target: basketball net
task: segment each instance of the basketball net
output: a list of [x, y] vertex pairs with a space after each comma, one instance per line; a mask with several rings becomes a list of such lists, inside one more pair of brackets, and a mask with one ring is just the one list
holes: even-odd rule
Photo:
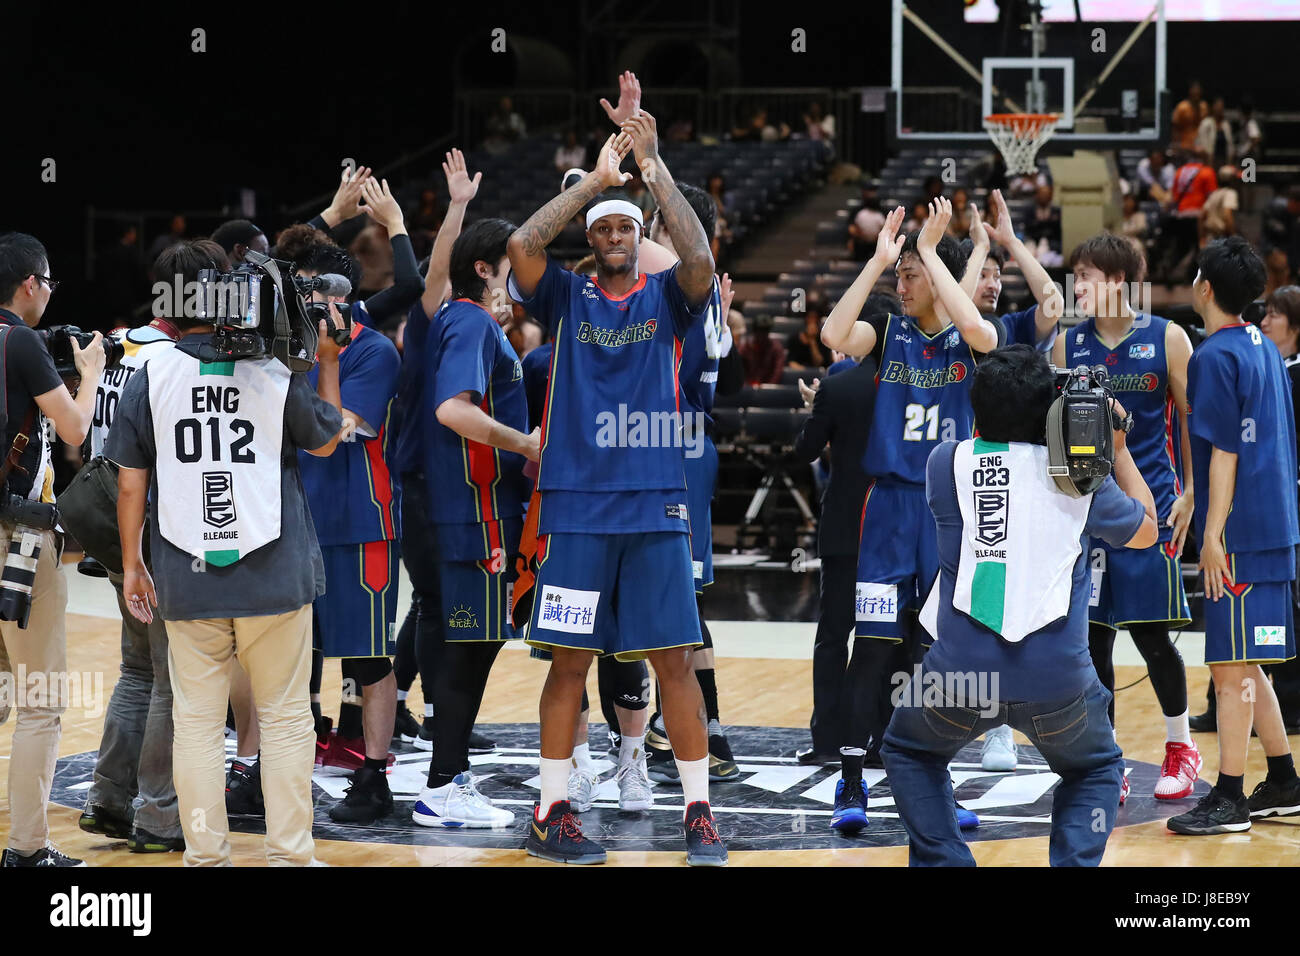
[[1035, 159], [1039, 149], [1053, 134], [1060, 118], [1059, 114], [996, 114], [984, 117], [984, 127], [1004, 158], [1009, 175], [1033, 175], [1037, 170]]

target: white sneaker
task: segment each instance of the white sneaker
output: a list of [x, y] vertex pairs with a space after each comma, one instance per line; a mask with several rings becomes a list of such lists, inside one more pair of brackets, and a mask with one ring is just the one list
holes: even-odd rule
[[619, 788], [619, 808], [625, 811], [640, 811], [649, 810], [653, 803], [653, 796], [647, 770], [646, 758], [643, 751], [638, 759], [619, 767], [616, 776]]
[[1010, 772], [1016, 770], [1018, 758], [1012, 729], [1005, 724], [986, 733], [983, 746], [981, 766], [984, 771], [995, 772]]
[[571, 771], [568, 782], [568, 799], [573, 811], [579, 813], [592, 809], [595, 787], [599, 779], [599, 775], [587, 770], [578, 768]]
[[488, 828], [509, 826], [513, 823], [514, 813], [498, 807], [478, 791], [472, 774], [466, 770], [454, 778], [453, 782], [439, 788], [423, 788], [412, 810], [412, 820], [421, 826], [455, 828]]

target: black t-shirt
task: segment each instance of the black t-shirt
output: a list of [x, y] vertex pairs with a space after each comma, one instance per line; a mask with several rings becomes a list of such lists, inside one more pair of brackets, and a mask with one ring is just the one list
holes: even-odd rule
[[829, 351], [823, 346], [821, 356], [814, 356], [810, 345], [803, 341], [800, 332], [793, 332], [788, 336], [786, 344], [787, 354], [786, 358], [787, 362], [795, 362], [807, 367], [820, 367], [829, 363], [825, 362], [825, 357]]
[[[13, 313], [0, 308], [0, 323], [11, 326], [4, 344], [7, 422], [0, 460], [4, 459], [22, 425], [28, 409], [34, 402], [34, 398], [63, 384], [40, 336]], [[8, 480], [9, 491], [24, 497], [53, 501], [53, 470], [45, 436], [43, 416], [38, 415], [29, 435], [30, 441]]]

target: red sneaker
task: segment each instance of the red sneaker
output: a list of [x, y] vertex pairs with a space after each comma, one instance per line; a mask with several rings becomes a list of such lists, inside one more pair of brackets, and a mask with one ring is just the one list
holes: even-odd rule
[[1119, 805], [1123, 806], [1131, 790], [1131, 786], [1126, 773], [1125, 772], [1122, 782], [1119, 800]]
[[1166, 742], [1166, 754], [1154, 794], [1157, 799], [1170, 800], [1180, 799], [1189, 796], [1192, 792], [1202, 767], [1202, 758], [1195, 743], [1187, 744], [1175, 742]]
[[[332, 769], [341, 773], [352, 773], [364, 766], [365, 760], [365, 743], [363, 737], [351, 738], [343, 738], [335, 732], [329, 738], [328, 743], [322, 753], [318, 742], [318, 754], [320, 758], [320, 766], [325, 769]], [[391, 770], [395, 762], [395, 755], [389, 753], [387, 757], [387, 769]]]

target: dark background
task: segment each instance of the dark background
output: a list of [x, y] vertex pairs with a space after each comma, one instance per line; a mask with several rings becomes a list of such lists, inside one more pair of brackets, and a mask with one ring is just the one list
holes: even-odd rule
[[[259, 225], [271, 232], [293, 220], [287, 210], [333, 189], [343, 155], [377, 167], [451, 132], [455, 91], [471, 87], [596, 89], [616, 98], [615, 76], [639, 45], [658, 38], [639, 69], [649, 105], [655, 90], [669, 87], [778, 86], [819, 87], [889, 85], [889, 4], [884, 0], [783, 6], [728, 0], [620, 3], [542, 2], [312, 6], [228, 5], [191, 10], [133, 8], [95, 10], [60, 5], [6, 11], [3, 25], [6, 122], [0, 228], [32, 232], [49, 247], [53, 275], [68, 282], [51, 304], [46, 324], [72, 321], [93, 328], [94, 289], [84, 282], [86, 207], [129, 210], [222, 209], [245, 187], [257, 189]], [[1177, 99], [1193, 75], [1233, 103], [1249, 92], [1261, 108], [1294, 106], [1293, 69], [1300, 29], [1293, 23], [1169, 23], [1169, 83]], [[536, 50], [491, 54], [491, 30], [504, 27], [508, 41], [542, 39], [566, 55], [558, 64]], [[912, 5], [942, 32], [960, 23], [961, 0], [933, 0]], [[989, 51], [1019, 56], [1024, 50], [1001, 48], [1000, 26], [962, 26], [987, 33]], [[945, 56], [935, 55], [935, 83], [959, 82]], [[791, 29], [807, 30], [807, 54], [791, 52]], [[191, 53], [191, 29], [205, 28], [207, 52]], [[48, 156], [58, 163], [55, 183], [41, 182], [42, 161]], [[144, 244], [165, 228], [165, 218], [146, 229]], [[1150, 65], [1129, 65], [1149, 77]]]

